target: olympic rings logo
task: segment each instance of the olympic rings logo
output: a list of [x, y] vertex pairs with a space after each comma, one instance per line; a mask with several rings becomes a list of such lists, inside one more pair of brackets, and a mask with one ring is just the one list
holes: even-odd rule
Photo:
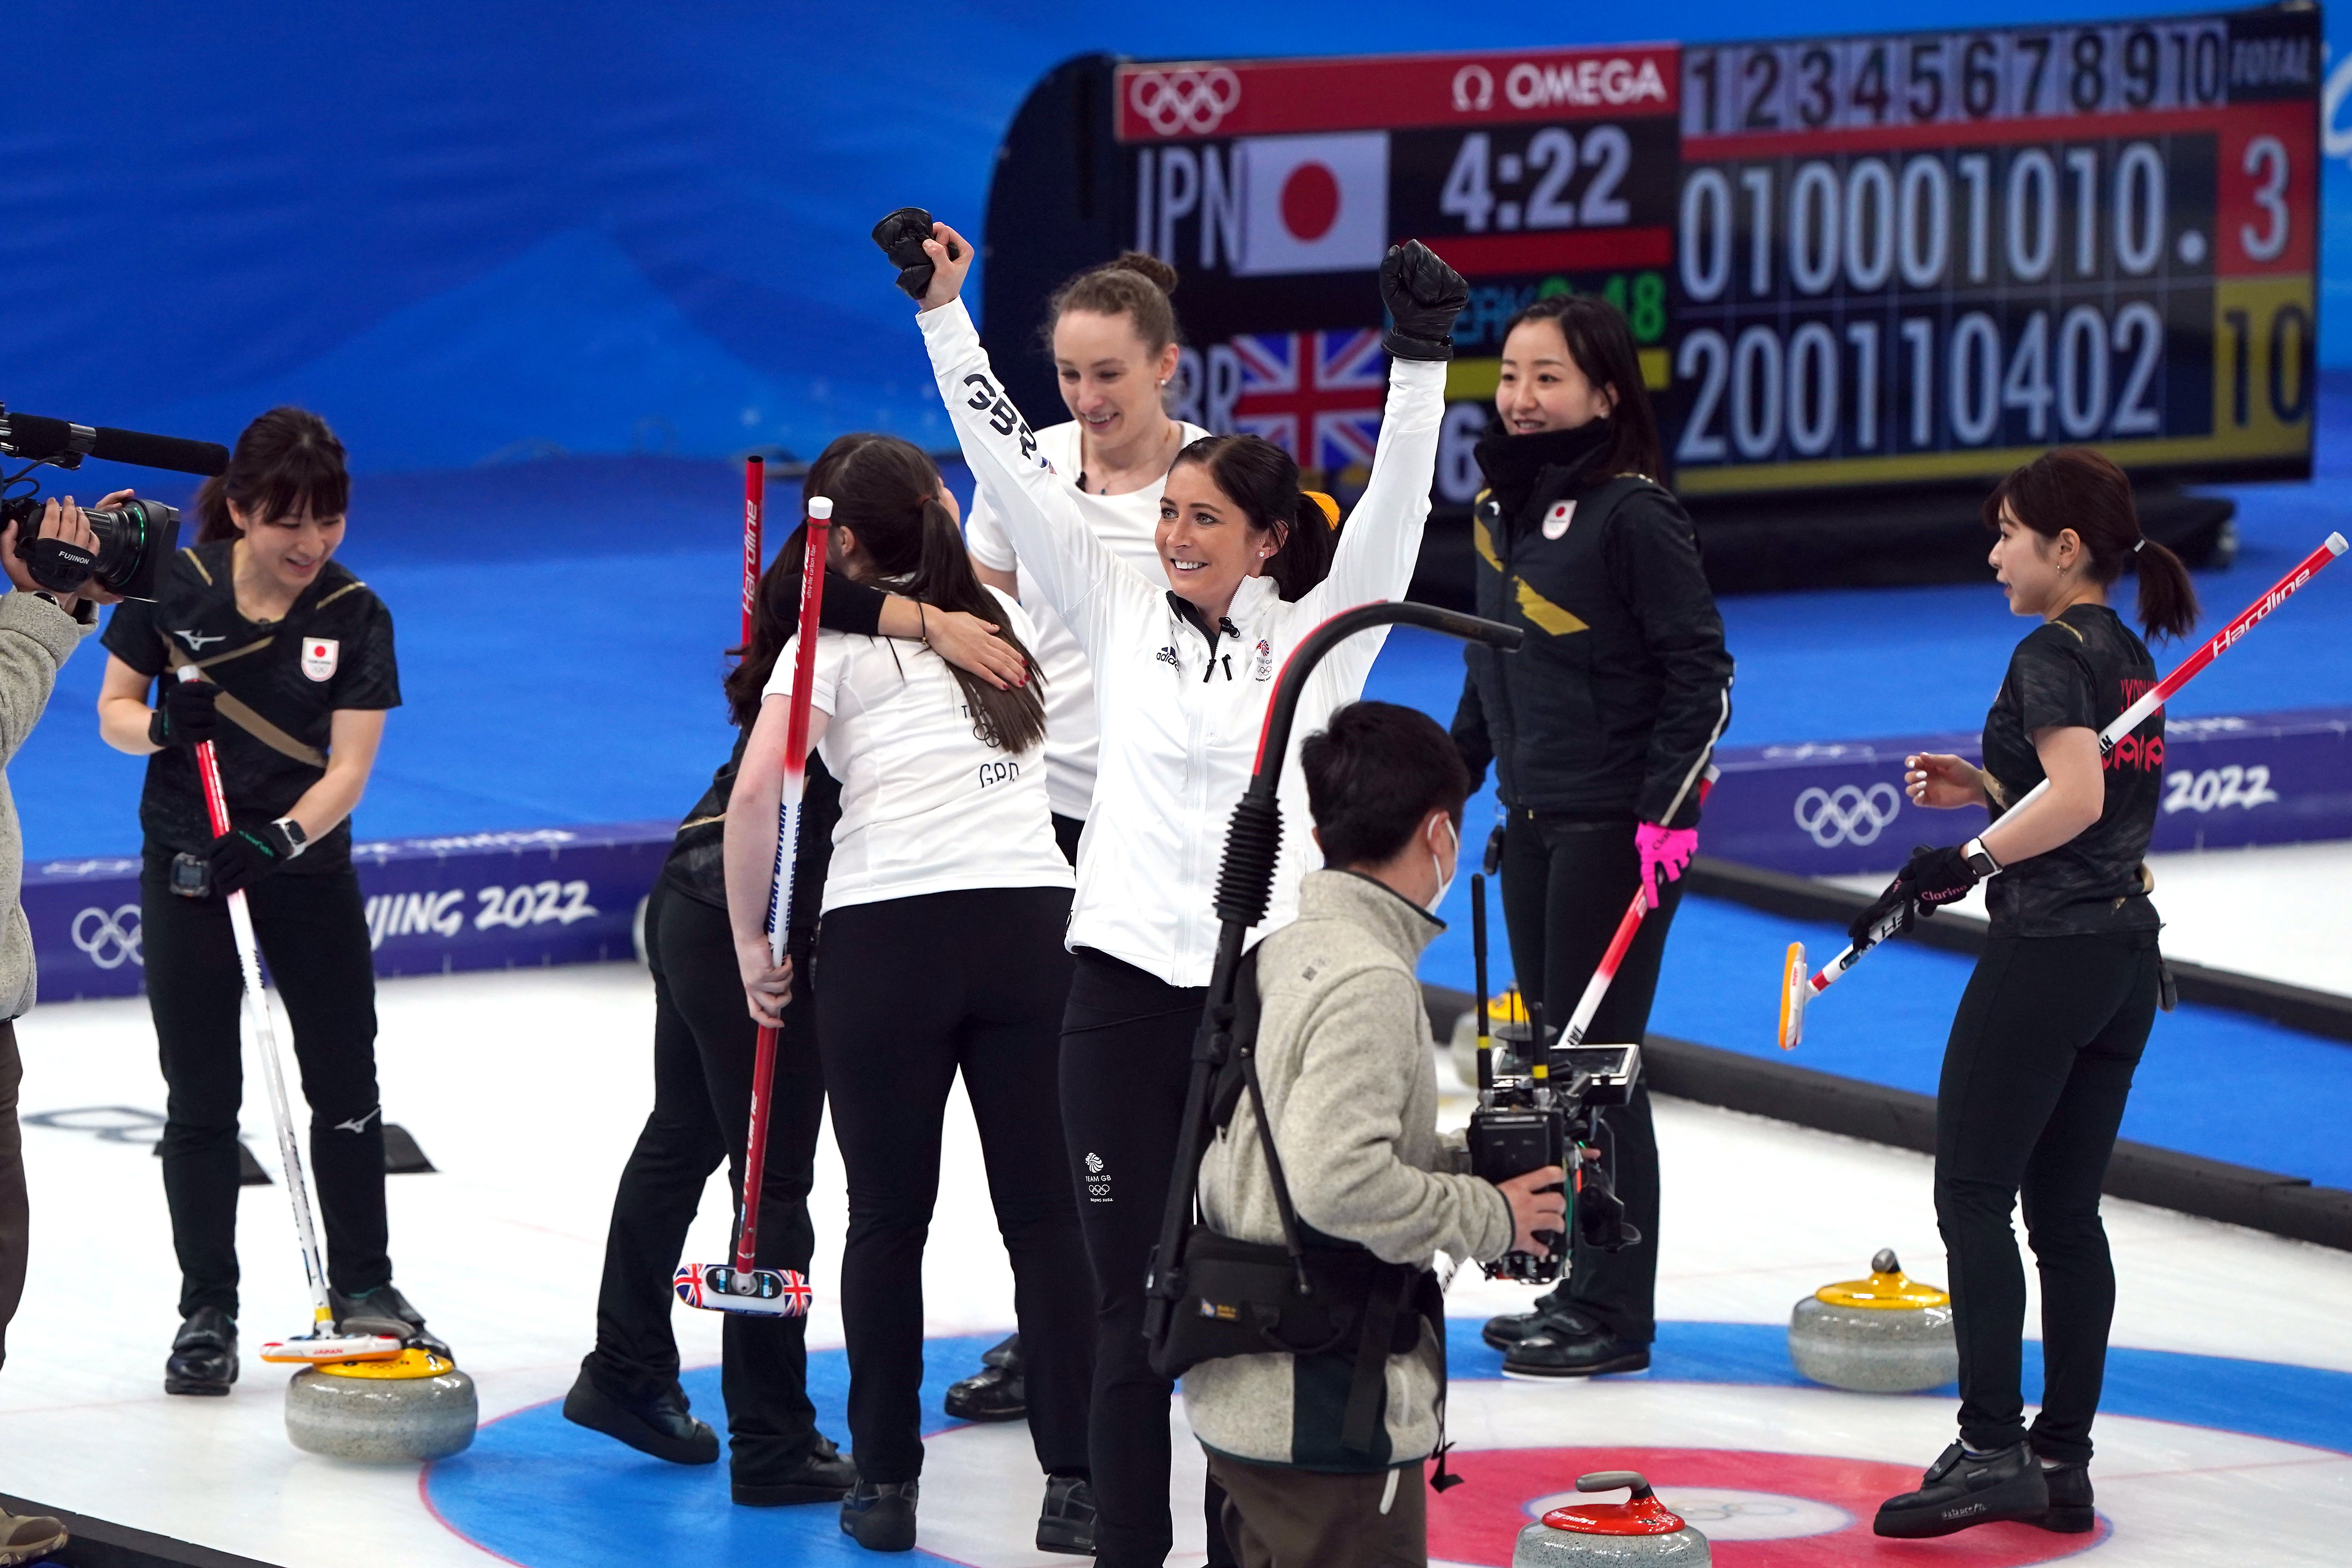
[[1893, 784], [1880, 781], [1865, 789], [1847, 784], [1831, 791], [1814, 785], [1799, 794], [1794, 805], [1794, 824], [1824, 850], [1848, 843], [1859, 846], [1869, 846], [1895, 820], [1901, 806], [1901, 795]]
[[1129, 105], [1158, 135], [1171, 136], [1183, 132], [1208, 134], [1241, 103], [1242, 89], [1236, 74], [1223, 67], [1207, 70], [1143, 71], [1129, 79]]
[[75, 918], [69, 931], [74, 942], [100, 970], [116, 970], [127, 961], [143, 966], [139, 905], [127, 903], [110, 912], [97, 907], [85, 908]]

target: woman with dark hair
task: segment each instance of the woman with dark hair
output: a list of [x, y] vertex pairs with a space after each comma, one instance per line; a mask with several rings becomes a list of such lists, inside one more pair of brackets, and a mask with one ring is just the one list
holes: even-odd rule
[[[366, 787], [390, 709], [400, 703], [392, 619], [383, 604], [332, 556], [345, 536], [349, 488], [342, 445], [316, 414], [278, 407], [253, 421], [240, 436], [225, 473], [201, 487], [199, 538], [163, 568], [153, 604], [129, 600], [116, 610], [101, 639], [110, 653], [97, 708], [100, 735], [114, 749], [150, 758], [142, 797], [142, 931], [146, 985], [169, 1094], [161, 1164], [181, 1274], [181, 1327], [166, 1365], [167, 1394], [226, 1395], [237, 1374], [236, 1235], [242, 986], [225, 896], [244, 889], [259, 943], [290, 1020], [301, 1085], [311, 1110], [310, 1152], [325, 1230], [331, 1304], [345, 1331], [392, 1333], [446, 1353], [393, 1282], [384, 1202], [384, 1158], [373, 1049], [376, 1027], [371, 942], [351, 852], [350, 816]], [[215, 742], [232, 828], [212, 835], [193, 748]], [[184, 685], [175, 673], [191, 667], [205, 679]]]
[[[1526, 629], [1521, 650], [1507, 658], [1474, 645], [1453, 735], [1475, 782], [1495, 763], [1501, 809], [1502, 902], [1517, 984], [1551, 1025], [1565, 1025], [1638, 889], [1652, 905], [1588, 1032], [1593, 1040], [1643, 1039], [1685, 867], [1696, 849], [1702, 785], [1730, 713], [1731, 661], [1689, 519], [1664, 484], [1656, 427], [1631, 333], [1621, 312], [1594, 295], [1563, 295], [1535, 301], [1507, 323], [1494, 425], [1475, 451], [1487, 483], [1473, 510], [1478, 612]], [[1644, 1369], [1654, 1336], [1660, 1180], [1648, 1089], [1640, 1084], [1629, 1103], [1602, 1112], [1612, 1177], [1639, 1239], [1613, 1253], [1574, 1239], [1567, 1279], [1527, 1313], [1492, 1319], [1485, 1330], [1514, 1376], [1566, 1377]]]
[[[2148, 650], [2108, 602], [2110, 588], [2128, 568], [2137, 575], [2137, 619], [2151, 635], [2180, 637], [2197, 619], [2196, 595], [2180, 560], [2141, 532], [2126, 476], [2099, 453], [2079, 447], [2053, 450], [2008, 474], [1984, 503], [1984, 521], [1999, 535], [1989, 558], [2013, 614], [2042, 621], [2016, 647], [1982, 731], [1982, 767], [1945, 753], [1906, 758], [1906, 793], [1922, 807], [1984, 807], [1992, 824], [1959, 847], [1920, 848], [1850, 931], [1857, 942], [1889, 913], [1927, 918], [1986, 880], [1990, 931], [1950, 1029], [1937, 1096], [1935, 1198], [1948, 1258], [1959, 1360], [1959, 1436], [1926, 1472], [1920, 1489], [1883, 1503], [1874, 1526], [1880, 1536], [1928, 1537], [2007, 1519], [2078, 1533], [2096, 1526], [2087, 1466], [2116, 1287], [2100, 1214], [2100, 1191], [2136, 1069], [2167, 988], [2146, 857], [2161, 795], [2164, 717], [2160, 709], [2103, 758], [2098, 734], [2158, 679]], [[2028, 1430], [2021, 1400], [2025, 1285], [2010, 1215], [2021, 1196], [2042, 1286], [2042, 1408]], [[2046, 794], [2011, 809], [2046, 780]]]
[[[814, 651], [809, 738], [842, 788], [818, 937], [805, 973], [850, 1209], [839, 1292], [851, 1373], [848, 1410], [856, 1471], [840, 1528], [868, 1550], [904, 1551], [914, 1546], [921, 1445], [922, 1255], [939, 1184], [944, 1104], [960, 1072], [977, 1126], [999, 1227], [1013, 1266], [1034, 1452], [1049, 1480], [1035, 1538], [1041, 1551], [1084, 1552], [1091, 1521], [1086, 1437], [1088, 1333], [1082, 1247], [1055, 1105], [1056, 1033], [1070, 966], [1058, 940], [1070, 910], [1071, 869], [1054, 841], [1043, 763], [1044, 706], [1034, 686], [1005, 689], [952, 668], [928, 648], [904, 649], [883, 639], [824, 631]], [[953, 500], [927, 456], [897, 437], [872, 437], [845, 455], [825, 482], [833, 504], [832, 560], [845, 575], [952, 611], [988, 616], [1024, 655], [1032, 631], [1017, 605], [978, 583], [964, 550]], [[765, 929], [797, 638], [780, 647], [727, 809], [724, 850], [728, 905], [743, 994], [756, 1020], [778, 1025], [794, 992], [793, 963], [772, 967]], [[877, 998], [888, 998], [888, 1026], [877, 1027]]]
[[[598, 1301], [596, 1340], [562, 1405], [566, 1418], [673, 1464], [712, 1464], [719, 1455], [717, 1434], [690, 1413], [671, 1324], [672, 1277], [709, 1175], [724, 1161], [740, 1206], [757, 1026], [740, 1004], [721, 858], [722, 826], [744, 750], [779, 655], [797, 628], [804, 531], [785, 539], [758, 584], [751, 637], [723, 684], [737, 744], [685, 820], [645, 908], [642, 943], [655, 989], [654, 1105], [617, 1184]], [[805, 1386], [805, 1321], [726, 1314], [722, 1322], [722, 1388], [730, 1429], [730, 1495], [741, 1506], [771, 1506], [837, 1500], [856, 1480], [854, 1468], [819, 1431]], [[815, 1241], [806, 1208], [824, 1098], [813, 1000], [804, 991], [786, 1007], [771, 1093], [770, 1133], [762, 1194], [760, 1265], [807, 1273]], [[988, 620], [913, 601], [829, 573], [821, 612], [827, 630], [917, 638], [928, 630], [930, 647], [992, 685], [1017, 684], [1023, 658]], [[813, 758], [806, 784], [788, 950], [805, 964], [825, 881], [841, 787]], [[878, 437], [850, 434], [831, 443], [807, 471], [803, 493], [825, 494], [847, 456]]]
[[[1405, 593], [1429, 506], [1453, 321], [1467, 299], [1464, 281], [1426, 248], [1410, 241], [1386, 257], [1380, 288], [1391, 315], [1391, 384], [1370, 483], [1334, 549], [1337, 506], [1301, 490], [1291, 457], [1256, 436], [1210, 437], [1185, 447], [1162, 485], [1155, 539], [1159, 575], [1146, 576], [1096, 537], [1070, 489], [1002, 393], [959, 294], [973, 252], [969, 243], [940, 224], [923, 247], [933, 269], [918, 320], [965, 456], [1001, 512], [1028, 586], [1066, 621], [1093, 668], [1100, 733], [1097, 779], [1067, 940], [1076, 961], [1061, 1043], [1061, 1103], [1097, 1300], [1092, 1446], [1097, 1563], [1110, 1568], [1161, 1563], [1173, 1541], [1168, 1509], [1170, 1381], [1151, 1370], [1142, 1335], [1144, 1275], [1171, 1180], [1194, 1036], [1205, 1000], [1218, 929], [1213, 887], [1225, 827], [1250, 774], [1276, 669], [1310, 630], [1336, 610]], [[1296, 729], [1301, 739], [1360, 691], [1383, 638], [1370, 631], [1347, 640], [1318, 667], [1299, 703]], [[1310, 850], [1304, 783], [1294, 758], [1286, 760], [1281, 798], [1287, 821], [1270, 911], [1255, 937], [1292, 921]], [[1212, 1552], [1223, 1541], [1211, 1507]]]

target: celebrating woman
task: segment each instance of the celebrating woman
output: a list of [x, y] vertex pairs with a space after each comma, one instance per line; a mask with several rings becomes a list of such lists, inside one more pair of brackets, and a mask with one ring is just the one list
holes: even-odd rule
[[[1276, 671], [1301, 638], [1335, 610], [1403, 595], [1429, 506], [1453, 321], [1467, 299], [1464, 280], [1417, 242], [1391, 250], [1381, 271], [1394, 368], [1375, 462], [1365, 493], [1335, 548], [1336, 504], [1301, 491], [1291, 455], [1255, 436], [1206, 437], [1183, 447], [1163, 484], [1154, 541], [1160, 574], [1149, 578], [1096, 537], [1072, 491], [1003, 393], [959, 296], [973, 247], [943, 224], [923, 247], [932, 269], [918, 319], [963, 450], [1018, 553], [1024, 585], [1055, 608], [1086, 653], [1093, 674], [1099, 733], [1097, 783], [1067, 939], [1076, 961], [1060, 1051], [1063, 1114], [1097, 1299], [1092, 1440], [1097, 1563], [1110, 1568], [1161, 1563], [1173, 1541], [1167, 1502], [1171, 1382], [1151, 1371], [1141, 1333], [1147, 1263], [1169, 1187], [1190, 1066], [1217, 937], [1213, 883], [1224, 827], [1249, 776]], [[1298, 708], [1301, 737], [1360, 691], [1382, 637], [1365, 632], [1318, 665]], [[1285, 837], [1271, 911], [1255, 936], [1292, 920], [1308, 849], [1297, 827]], [[1296, 758], [1286, 759], [1280, 799], [1291, 824], [1309, 820]]]
[[[843, 791], [811, 971], [824, 1084], [847, 1181], [850, 1217], [839, 1289], [851, 1374], [849, 1418], [857, 1473], [840, 1516], [843, 1531], [871, 1551], [912, 1548], [921, 1467], [922, 1253], [938, 1187], [945, 1100], [960, 1072], [976, 1121], [1001, 1232], [1013, 1264], [1035, 1454], [1049, 1480], [1036, 1535], [1041, 1550], [1084, 1551], [1093, 1511], [1087, 1491], [1086, 1396], [1089, 1337], [1080, 1238], [1055, 1108], [1055, 1034], [1070, 969], [1058, 940], [1068, 915], [1072, 873], [1054, 841], [1042, 763], [1044, 707], [1033, 685], [1008, 689], [950, 668], [930, 649], [824, 631], [814, 652], [809, 735]], [[965, 555], [953, 503], [929, 458], [905, 441], [877, 436], [842, 455], [828, 477], [834, 559], [847, 576], [1001, 624], [1017, 653], [1032, 634], [1018, 606], [980, 585]], [[727, 809], [724, 851], [729, 912], [745, 996], [757, 1021], [779, 1025], [793, 988], [791, 964], [772, 967], [765, 930], [797, 639], [779, 650]], [[877, 1026], [878, 998], [887, 998], [887, 1026]]]
[[[1948, 1258], [1959, 1356], [1959, 1436], [1926, 1472], [1920, 1489], [1883, 1503], [1874, 1527], [1880, 1536], [1925, 1537], [2010, 1519], [2074, 1533], [2095, 1528], [2088, 1461], [2116, 1288], [2099, 1210], [2102, 1183], [2164, 984], [2151, 880], [2144, 862], [2161, 796], [2162, 710], [2103, 758], [2097, 736], [2158, 679], [2148, 650], [2107, 601], [2110, 588], [2128, 568], [2137, 575], [2137, 619], [2150, 634], [2177, 637], [2196, 621], [2197, 599], [2182, 563], [2141, 532], [2126, 475], [2089, 448], [2060, 448], [2011, 472], [1985, 502], [1984, 520], [1999, 535], [1990, 558], [2013, 614], [2042, 622], [2018, 644], [1982, 732], [1982, 768], [1943, 753], [1906, 758], [1906, 792], [1924, 807], [1983, 806], [1992, 825], [1959, 847], [1921, 848], [1851, 931], [1856, 941], [1890, 911], [1930, 915], [1986, 880], [1990, 933], [1950, 1028], [1938, 1089], [1935, 1197]], [[2025, 1286], [2010, 1216], [2020, 1198], [2042, 1285], [2042, 1408], [2027, 1428], [2021, 1384]], [[2042, 796], [2010, 809], [2046, 779]]]
[[[1651, 906], [1589, 1030], [1592, 1040], [1643, 1039], [1681, 888], [1675, 882], [1696, 848], [1701, 784], [1728, 716], [1732, 666], [1688, 516], [1654, 477], [1663, 471], [1655, 426], [1631, 332], [1620, 312], [1597, 296], [1560, 295], [1529, 304], [1507, 327], [1494, 428], [1475, 448], [1487, 485], [1473, 516], [1479, 613], [1526, 628], [1526, 642], [1509, 658], [1474, 644], [1453, 734], [1475, 781], [1494, 763], [1503, 812], [1502, 901], [1518, 984], [1552, 1024], [1566, 1024], [1637, 889], [1648, 888]], [[1575, 1239], [1567, 1279], [1528, 1313], [1496, 1318], [1485, 1331], [1515, 1376], [1565, 1377], [1640, 1370], [1651, 1362], [1660, 1183], [1646, 1082], [1626, 1105], [1602, 1112], [1613, 1182], [1640, 1239], [1612, 1253]]]
[[[302, 1089], [311, 1109], [310, 1149], [324, 1223], [331, 1305], [345, 1331], [396, 1334], [446, 1352], [392, 1281], [385, 1209], [383, 1140], [373, 1053], [376, 1026], [371, 941], [351, 851], [350, 818], [368, 783], [389, 710], [400, 702], [391, 615], [376, 595], [332, 556], [345, 538], [349, 488], [342, 445], [316, 414], [279, 407], [257, 418], [240, 435], [226, 471], [198, 492], [199, 538], [164, 568], [154, 602], [124, 602], [101, 637], [110, 655], [97, 709], [101, 737], [118, 751], [150, 757], [142, 797], [142, 931], [147, 989], [168, 1093], [162, 1169], [180, 1269], [182, 1324], [165, 1368], [168, 1394], [225, 1396], [236, 1378], [238, 1130], [242, 984], [226, 896], [245, 889], [258, 942], [290, 1020]], [[193, 749], [215, 742], [232, 830], [212, 835]], [[193, 666], [205, 679], [184, 685], [175, 672]]]
[[[1079, 516], [1107, 547], [1149, 578], [1160, 574], [1155, 542], [1161, 485], [1179, 451], [1208, 432], [1166, 413], [1167, 390], [1180, 363], [1179, 331], [1170, 297], [1177, 286], [1176, 269], [1149, 254], [1129, 252], [1070, 278], [1048, 300], [1044, 331], [1070, 420], [1036, 432], [1039, 449], [1069, 481]], [[1034, 595], [1023, 605], [1035, 627], [1046, 717], [1045, 767], [1057, 842], [1075, 866], [1094, 793], [1098, 740], [1092, 679], [1083, 648], [1049, 602]], [[966, 1420], [1019, 1419], [1024, 1410], [1018, 1335], [991, 1349], [982, 1371], [949, 1387], [947, 1414]], [[985, 484], [977, 488], [965, 527], [966, 543], [982, 581], [1018, 599], [1022, 593], [1018, 557]]]

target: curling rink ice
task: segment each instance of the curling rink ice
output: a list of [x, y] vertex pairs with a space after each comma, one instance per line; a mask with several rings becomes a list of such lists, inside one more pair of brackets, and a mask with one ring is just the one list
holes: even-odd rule
[[[82, 1113], [25, 1130], [34, 1210], [32, 1276], [0, 1394], [11, 1492], [289, 1568], [514, 1563], [535, 1568], [856, 1561], [829, 1506], [754, 1511], [729, 1504], [724, 1467], [672, 1468], [563, 1423], [554, 1406], [592, 1341], [594, 1285], [614, 1182], [649, 1101], [650, 984], [636, 966], [616, 965], [388, 981], [381, 989], [383, 1103], [440, 1170], [390, 1179], [396, 1277], [478, 1382], [485, 1426], [472, 1451], [431, 1468], [359, 1468], [297, 1452], [282, 1435], [283, 1369], [257, 1361], [260, 1341], [299, 1329], [308, 1315], [281, 1186], [245, 1188], [238, 1240], [246, 1271], [242, 1381], [226, 1401], [166, 1397], [160, 1387], [176, 1284], [152, 1139], [163, 1096], [142, 1001], [46, 1006], [21, 1023], [26, 1114]], [[1919, 1277], [1942, 1279], [1925, 1157], [1668, 1100], [1658, 1108], [1666, 1177], [1657, 1363], [1649, 1374], [1559, 1385], [1501, 1382], [1475, 1326], [1533, 1292], [1470, 1278], [1455, 1281], [1452, 1428], [1465, 1485], [1431, 1502], [1433, 1560], [1502, 1568], [1517, 1530], [1593, 1468], [1638, 1468], [1714, 1542], [1717, 1564], [2025, 1564], [2079, 1555], [2100, 1565], [2341, 1564], [2352, 1524], [2352, 1256], [2126, 1203], [2108, 1205], [2122, 1289], [2095, 1472], [2102, 1521], [2093, 1537], [1996, 1525], [1937, 1542], [1878, 1542], [1867, 1531], [1877, 1500], [1907, 1486], [1953, 1432], [1951, 1397], [1845, 1394], [1799, 1384], [1783, 1350], [1790, 1303], [1891, 1245]], [[940, 1391], [1011, 1324], [1011, 1291], [968, 1119], [958, 1110], [926, 1274], [933, 1415], [916, 1559], [1002, 1567], [1060, 1563], [1028, 1547], [1040, 1489], [1024, 1427], [955, 1427], [936, 1415]], [[845, 1444], [841, 1325], [830, 1292], [844, 1217], [829, 1133], [820, 1150], [812, 1385], [828, 1433]], [[717, 1317], [679, 1309], [676, 1322], [698, 1408], [719, 1426]], [[1202, 1562], [1196, 1448], [1181, 1442], [1175, 1563]], [[261, 1164], [277, 1169], [257, 1076], [249, 1067], [246, 1128]], [[728, 1205], [714, 1184], [689, 1252], [723, 1254]], [[874, 1071], [887, 1072], [887, 1030], [877, 1033]]]

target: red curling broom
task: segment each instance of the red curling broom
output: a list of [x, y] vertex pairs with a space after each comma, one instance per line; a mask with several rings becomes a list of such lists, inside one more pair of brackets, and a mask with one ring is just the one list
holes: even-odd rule
[[[813, 1300], [808, 1279], [798, 1272], [756, 1267], [759, 1215], [778, 1039], [777, 1028], [762, 1024], [758, 1031], [744, 1175], [734, 1257], [731, 1264], [680, 1264], [673, 1279], [678, 1299], [695, 1308], [768, 1317], [805, 1317]], [[810, 499], [793, 691], [790, 702], [777, 847], [769, 904], [768, 929], [772, 963], [782, 963], [792, 916], [792, 892], [803, 802], [816, 642], [832, 506], [824, 497]], [[756, 584], [760, 515], [757, 470], [746, 476], [746, 570]], [[748, 606], [745, 642], [750, 642]]]
[[[246, 890], [240, 889], [227, 893], [226, 903], [254, 1032], [255, 1049], [262, 1066], [299, 1249], [313, 1303], [314, 1321], [310, 1333], [264, 1344], [259, 1356], [267, 1363], [313, 1364], [399, 1359], [404, 1342], [394, 1336], [340, 1333], [331, 1305], [308, 1181], [288, 1097], [275, 1025], [263, 984], [257, 944]], [[231, 831], [215, 742], [206, 740], [195, 748], [195, 763], [215, 837]], [[192, 664], [178, 670], [183, 683], [201, 679], [201, 672]]]

